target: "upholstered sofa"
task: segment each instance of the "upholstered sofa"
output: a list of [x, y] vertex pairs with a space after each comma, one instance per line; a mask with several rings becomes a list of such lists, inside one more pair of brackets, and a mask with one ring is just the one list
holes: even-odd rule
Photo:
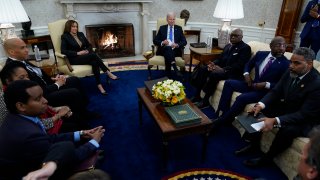
[[[308, 142], [308, 138], [299, 137], [301, 138], [296, 138], [290, 148], [275, 158], [274, 161], [279, 168], [287, 175], [288, 179], [292, 179], [297, 173], [297, 166], [301, 156], [303, 146]], [[261, 142], [261, 149], [263, 152], [267, 152], [275, 136], [277, 129], [275, 129], [270, 132], [264, 133]], [[214, 94], [210, 98], [210, 103], [213, 108], [217, 109], [221, 95], [224, 83], [224, 81], [220, 81]], [[255, 41], [252, 41], [248, 43], [250, 45], [252, 52], [252, 57], [257, 51], [270, 50], [269, 44], [264, 43]], [[245, 131], [236, 120], [233, 124], [239, 131], [242, 136]], [[318, 61], [314, 61], [314, 67], [320, 72], [320, 64]], [[232, 96], [232, 104], [236, 98], [240, 93], [234, 92]], [[286, 52], [285, 55], [289, 60], [293, 53]], [[244, 111], [245, 113], [252, 104], [246, 106]], [[251, 76], [252, 74], [255, 72], [251, 72]]]

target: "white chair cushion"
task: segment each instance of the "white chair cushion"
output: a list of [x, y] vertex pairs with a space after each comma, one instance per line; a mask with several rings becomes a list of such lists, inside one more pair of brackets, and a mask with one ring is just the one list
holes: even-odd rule
[[[150, 65], [154, 65], [165, 66], [165, 61], [163, 56], [155, 56], [151, 58], [150, 57], [148, 64]], [[181, 58], [183, 57], [175, 57], [176, 65], [180, 67], [185, 67], [185, 61]]]

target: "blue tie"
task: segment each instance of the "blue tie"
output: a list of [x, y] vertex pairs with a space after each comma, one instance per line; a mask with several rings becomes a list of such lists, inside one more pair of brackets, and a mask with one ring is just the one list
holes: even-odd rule
[[173, 35], [172, 30], [172, 26], [170, 26], [169, 34], [169, 38], [172, 43], [173, 41]]
[[46, 133], [46, 130], [44, 125], [40, 119], [36, 117], [35, 120], [38, 126], [40, 126], [42, 130]]

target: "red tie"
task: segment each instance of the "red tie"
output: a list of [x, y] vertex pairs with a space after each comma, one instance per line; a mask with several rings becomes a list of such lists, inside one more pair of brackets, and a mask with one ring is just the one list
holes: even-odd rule
[[270, 57], [267, 63], [263, 69], [260, 74], [260, 77], [262, 77], [265, 73], [267, 70], [271, 65], [274, 59], [274, 57]]

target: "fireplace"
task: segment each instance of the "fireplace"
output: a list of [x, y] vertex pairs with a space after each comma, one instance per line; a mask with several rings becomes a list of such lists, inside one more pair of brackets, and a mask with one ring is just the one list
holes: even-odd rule
[[111, 58], [120, 57], [135, 56], [134, 33], [133, 24], [129, 23], [122, 24], [107, 24], [87, 25], [85, 26], [87, 39], [92, 44], [93, 48], [96, 48], [96, 53], [102, 58]]

